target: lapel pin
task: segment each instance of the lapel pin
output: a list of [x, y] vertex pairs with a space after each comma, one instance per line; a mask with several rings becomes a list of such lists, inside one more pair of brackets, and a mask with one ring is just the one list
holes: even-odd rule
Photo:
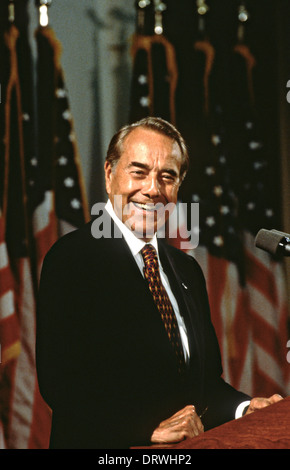
[[182, 282], [182, 285], [185, 290], [187, 290], [188, 289], [186, 285]]

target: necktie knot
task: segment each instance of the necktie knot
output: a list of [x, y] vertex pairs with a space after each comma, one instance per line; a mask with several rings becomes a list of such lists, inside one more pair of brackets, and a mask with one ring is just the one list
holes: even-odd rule
[[158, 263], [157, 254], [155, 249], [151, 244], [147, 244], [142, 248], [141, 252], [145, 265], [146, 266], [150, 266], [151, 263], [155, 263], [154, 264]]
[[157, 253], [154, 247], [150, 244], [146, 244], [142, 249], [141, 252], [144, 262], [144, 274], [146, 279], [151, 278], [151, 282], [156, 281], [159, 283], [161, 282], [159, 276], [159, 267], [158, 262]]

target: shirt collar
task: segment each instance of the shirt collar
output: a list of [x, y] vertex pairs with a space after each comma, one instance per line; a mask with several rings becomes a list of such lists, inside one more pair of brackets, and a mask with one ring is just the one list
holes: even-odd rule
[[[107, 204], [106, 202], [105, 208], [116, 224], [120, 230], [132, 253], [134, 257], [139, 253], [144, 246], [145, 246], [146, 242], [139, 238], [135, 236], [133, 232], [122, 222], [115, 212], [112, 205], [110, 200], [108, 199]], [[153, 237], [150, 241], [150, 244], [152, 244], [156, 250], [158, 255], [158, 246], [156, 232]]]

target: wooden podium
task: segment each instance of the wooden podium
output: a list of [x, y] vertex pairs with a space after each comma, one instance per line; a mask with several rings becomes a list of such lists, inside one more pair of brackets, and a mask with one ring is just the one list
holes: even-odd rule
[[231, 449], [290, 449], [290, 397], [284, 398], [284, 400], [236, 420], [231, 421], [208, 431], [194, 438], [185, 440], [177, 444], [164, 446], [156, 445], [145, 448], [149, 449]]

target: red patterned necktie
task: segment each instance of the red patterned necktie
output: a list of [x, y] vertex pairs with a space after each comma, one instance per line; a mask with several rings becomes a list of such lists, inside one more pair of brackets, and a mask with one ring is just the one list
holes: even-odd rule
[[167, 334], [175, 352], [179, 363], [179, 371], [183, 372], [185, 363], [184, 356], [179, 329], [174, 311], [167, 293], [161, 281], [157, 255], [155, 248], [150, 244], [146, 244], [141, 251], [145, 263], [144, 270], [145, 279], [147, 279], [150, 291], [157, 306], [164, 324]]

